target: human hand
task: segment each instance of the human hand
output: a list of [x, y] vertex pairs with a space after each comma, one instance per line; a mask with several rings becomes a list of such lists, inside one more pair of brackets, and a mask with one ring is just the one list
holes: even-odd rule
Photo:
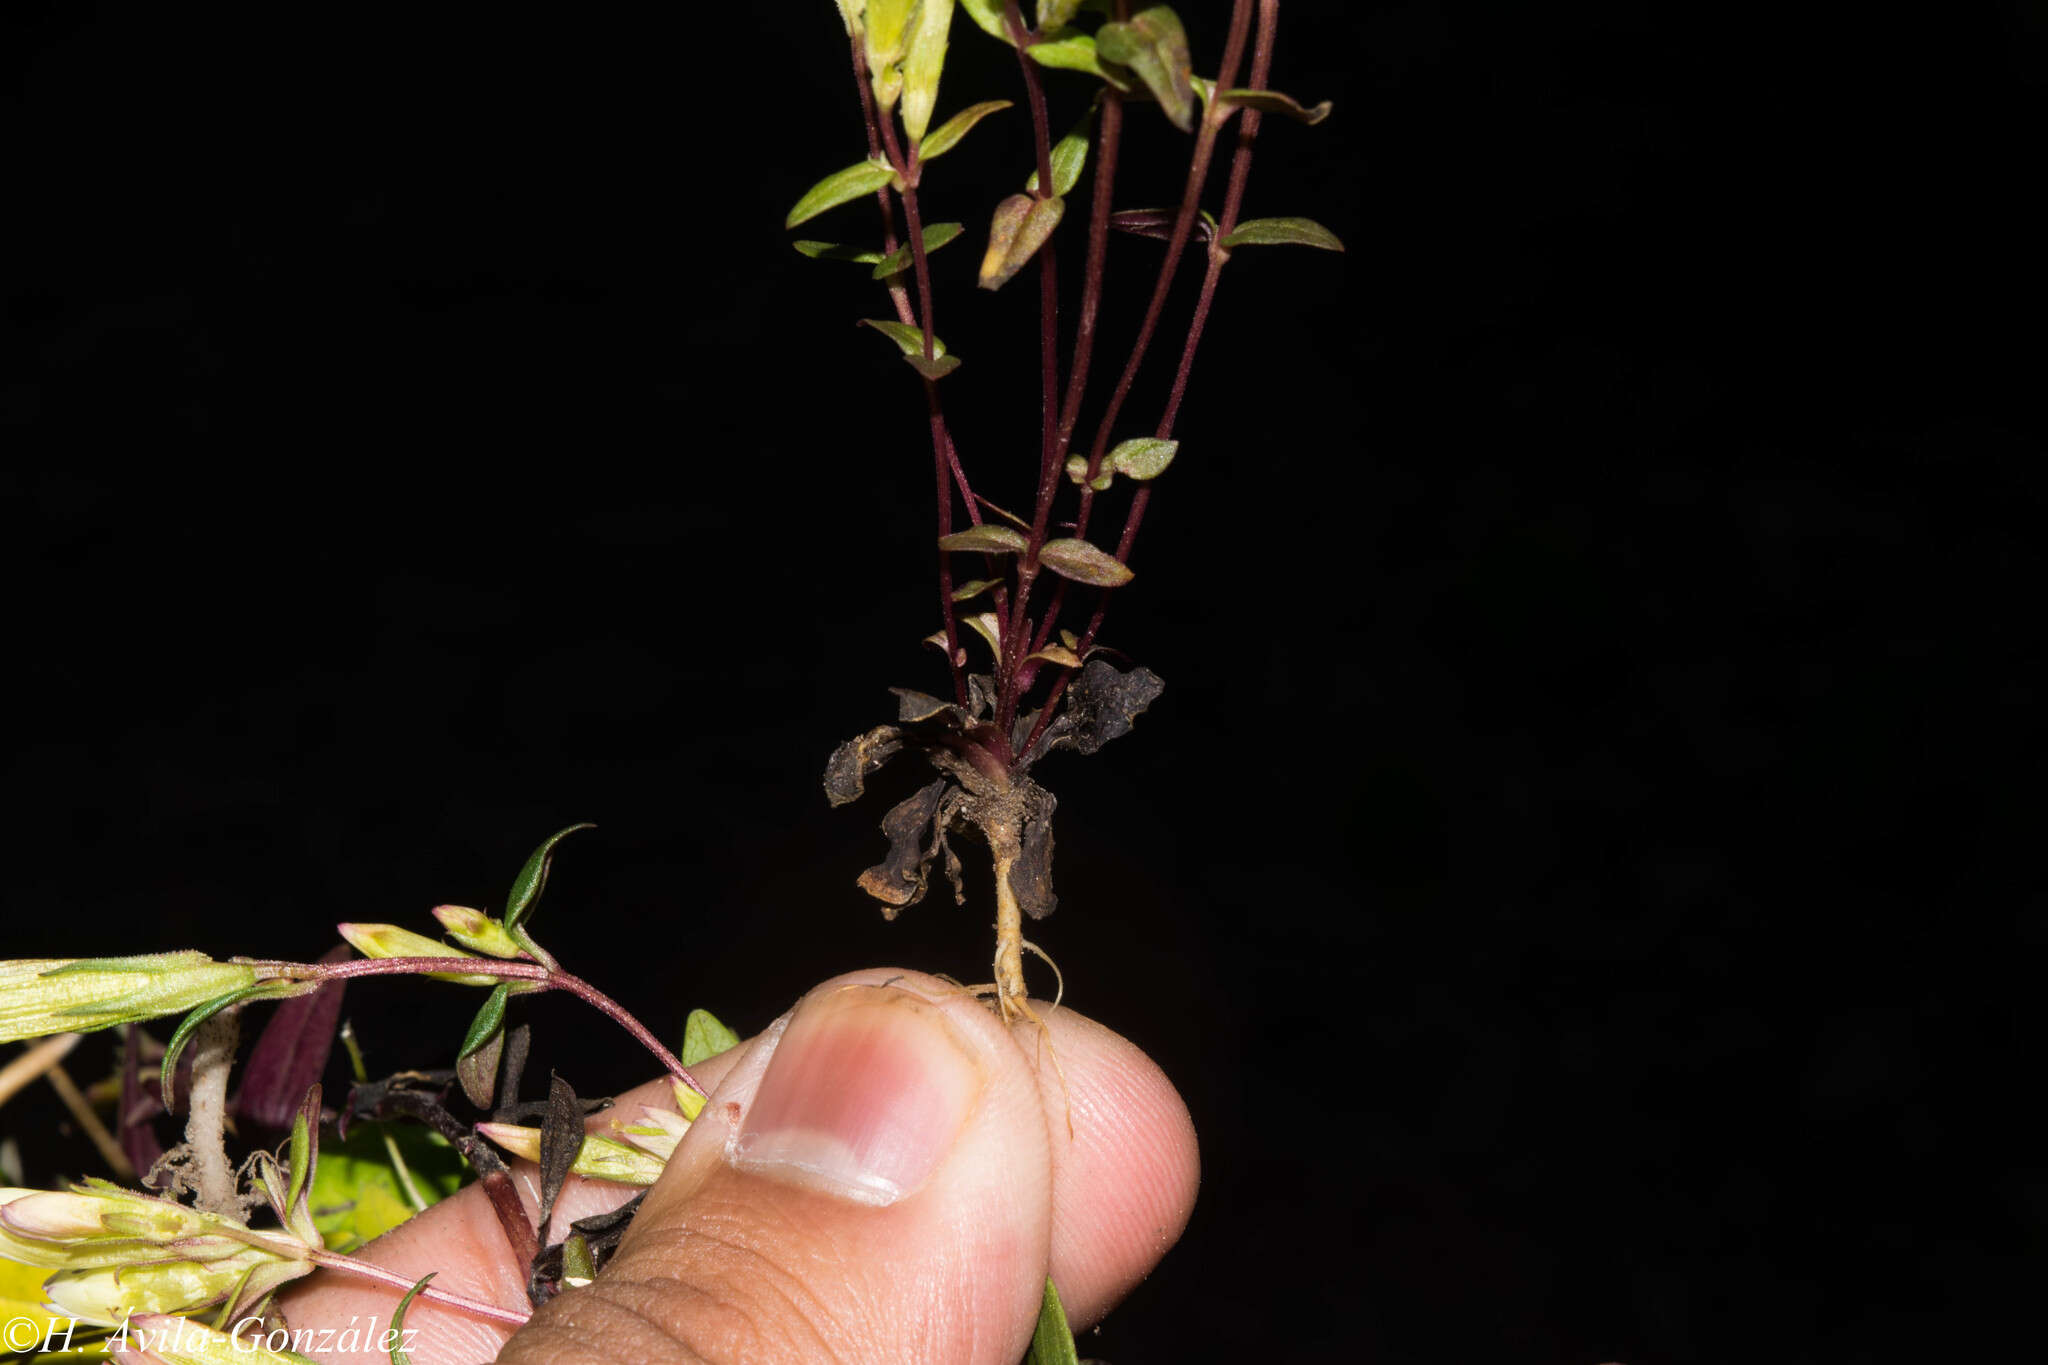
[[[1065, 1008], [1007, 1029], [979, 1002], [932, 976], [877, 969], [824, 983], [762, 1034], [693, 1070], [712, 1097], [643, 1204], [615, 1257], [591, 1286], [558, 1296], [517, 1333], [422, 1298], [408, 1310], [415, 1365], [463, 1365], [494, 1356], [510, 1365], [924, 1361], [963, 1365], [1015, 1365], [1030, 1339], [1048, 1269], [1077, 1331], [1096, 1321], [1156, 1264], [1186, 1226], [1198, 1180], [1195, 1138], [1183, 1102], [1159, 1069], [1129, 1042]], [[436, 1270], [435, 1286], [523, 1308], [525, 1279], [481, 1190], [471, 1186], [370, 1245], [360, 1255], [412, 1278]], [[392, 1291], [324, 1270], [285, 1293], [283, 1307], [295, 1327], [389, 1324]], [[632, 1188], [572, 1177], [556, 1204], [553, 1229], [625, 1203]], [[670, 1103], [665, 1080], [620, 1096], [619, 1112]], [[530, 1218], [537, 1216], [537, 1171], [523, 1162], [514, 1169]], [[322, 1360], [387, 1360], [381, 1351], [322, 1355]]]

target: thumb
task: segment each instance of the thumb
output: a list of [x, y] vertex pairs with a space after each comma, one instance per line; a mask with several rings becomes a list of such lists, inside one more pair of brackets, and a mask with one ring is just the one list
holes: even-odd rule
[[1053, 1247], [1055, 1127], [1063, 1138], [1067, 1116], [1054, 1080], [1045, 1094], [1031, 1056], [982, 1005], [931, 977], [864, 973], [823, 985], [758, 1039], [728, 1072], [643, 1206], [612, 1262], [592, 1286], [556, 1298], [509, 1342], [500, 1360], [518, 1365], [579, 1365], [583, 1362], [935, 1361], [1013, 1365], [1028, 1344]]

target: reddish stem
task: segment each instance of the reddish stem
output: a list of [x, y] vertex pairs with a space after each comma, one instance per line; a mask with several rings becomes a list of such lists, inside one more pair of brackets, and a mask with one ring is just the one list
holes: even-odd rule
[[296, 980], [334, 980], [363, 976], [441, 974], [456, 973], [535, 982], [539, 988], [566, 990], [614, 1019], [655, 1056], [670, 1074], [700, 1094], [709, 1094], [658, 1038], [618, 1003], [578, 976], [534, 962], [468, 957], [391, 957], [322, 964], [260, 962], [253, 965], [277, 969], [276, 975]]

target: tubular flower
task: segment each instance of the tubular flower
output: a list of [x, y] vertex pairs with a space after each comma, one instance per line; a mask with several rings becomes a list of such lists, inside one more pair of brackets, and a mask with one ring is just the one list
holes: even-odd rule
[[181, 951], [120, 958], [0, 961], [0, 1043], [49, 1034], [90, 1031], [186, 1011], [257, 982], [257, 969], [248, 963], [219, 963], [197, 951]]
[[190, 1312], [234, 1297], [246, 1302], [314, 1269], [307, 1247], [290, 1232], [254, 1233], [238, 1221], [90, 1179], [65, 1193], [0, 1188], [0, 1258], [57, 1271], [44, 1283], [44, 1293], [58, 1310], [84, 1321], [115, 1326], [136, 1312]]

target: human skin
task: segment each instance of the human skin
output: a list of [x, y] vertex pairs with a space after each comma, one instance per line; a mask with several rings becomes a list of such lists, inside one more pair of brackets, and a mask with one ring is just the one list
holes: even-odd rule
[[[517, 1332], [422, 1299], [409, 1311], [415, 1365], [463, 1365], [496, 1357], [509, 1365], [882, 1360], [1014, 1365], [1028, 1343], [1048, 1269], [1077, 1331], [1095, 1322], [1156, 1265], [1184, 1229], [1199, 1181], [1195, 1137], [1184, 1103], [1154, 1063], [1128, 1041], [1070, 1010], [1035, 1005], [1045, 1023], [1004, 1026], [984, 1004], [949, 984], [918, 973], [874, 968], [829, 980], [761, 1034], [693, 1069], [712, 1097], [643, 1205], [613, 1261], [590, 1287], [560, 1295]], [[412, 1278], [436, 1270], [435, 1286], [523, 1309], [525, 1279], [482, 1192], [472, 1186], [368, 1246], [360, 1255]], [[288, 1290], [282, 1304], [294, 1327], [387, 1323], [396, 1295], [385, 1287], [324, 1270]], [[632, 1188], [572, 1178], [557, 1203], [554, 1227], [618, 1206]], [[597, 1132], [643, 1105], [671, 1106], [665, 1080], [635, 1089], [589, 1124]], [[531, 1218], [537, 1213], [537, 1171], [519, 1162], [514, 1173]], [[386, 1361], [375, 1349], [321, 1359]]]

